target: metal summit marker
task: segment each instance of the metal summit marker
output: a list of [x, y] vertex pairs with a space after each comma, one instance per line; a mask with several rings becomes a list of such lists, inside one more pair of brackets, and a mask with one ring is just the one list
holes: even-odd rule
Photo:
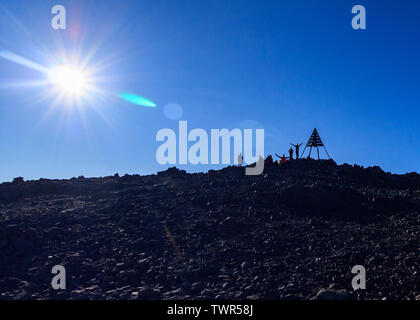
[[328, 157], [328, 159], [331, 159], [326, 148], [321, 139], [316, 128], [315, 128], [312, 133], [309, 140], [304, 149], [302, 153], [302, 158], [304, 154], [307, 147], [309, 147], [309, 153], [308, 158], [309, 158], [311, 154], [312, 148], [316, 148], [317, 149], [318, 161], [320, 158], [319, 151], [319, 147], [323, 147]]

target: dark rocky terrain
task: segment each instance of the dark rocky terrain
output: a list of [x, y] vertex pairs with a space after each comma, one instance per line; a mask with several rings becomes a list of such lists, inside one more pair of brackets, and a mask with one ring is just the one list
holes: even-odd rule
[[[0, 299], [266, 299], [311, 299], [315, 298], [348, 299], [420, 299], [419, 241], [420, 237], [420, 178], [419, 174], [394, 175], [384, 172], [378, 167], [368, 168], [346, 165], [337, 166], [333, 161], [298, 160], [277, 166], [268, 158], [263, 176], [245, 176], [245, 168], [233, 167], [191, 175], [174, 168], [152, 176], [132, 176], [61, 180], [17, 181], [0, 184]], [[56, 291], [51, 288], [52, 266], [64, 265], [67, 273], [67, 290]], [[351, 285], [353, 265], [363, 265], [367, 272], [367, 290], [353, 291]]]

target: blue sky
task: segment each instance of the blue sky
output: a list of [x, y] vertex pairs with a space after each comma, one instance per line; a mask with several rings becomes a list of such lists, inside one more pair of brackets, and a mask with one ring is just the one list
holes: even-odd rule
[[[313, 128], [317, 128], [331, 155], [338, 163], [357, 163], [364, 166], [379, 165], [386, 171], [397, 173], [419, 171], [419, 104], [420, 2], [411, 0], [351, 1], [300, 0], [270, 1], [182, 1], [76, 0], [72, 1], [22, 0], [2, 0], [0, 4], [0, 50], [8, 50], [48, 67], [65, 52], [69, 56], [76, 51], [83, 58], [93, 52], [89, 63], [108, 62], [99, 75], [103, 80], [99, 85], [105, 90], [138, 94], [157, 103], [157, 108], [138, 107], [118, 99], [97, 99], [94, 106], [87, 105], [76, 108], [63, 104], [51, 109], [54, 97], [48, 97], [40, 103], [37, 99], [43, 87], [25, 86], [11, 87], [6, 84], [42, 79], [43, 74], [0, 58], [0, 181], [10, 181], [13, 177], [22, 176], [26, 179], [51, 178], [70, 178], [74, 176], [101, 176], [130, 173], [149, 174], [165, 169], [156, 162], [155, 155], [159, 144], [154, 137], [161, 128], [173, 128], [177, 133], [178, 121], [167, 118], [162, 110], [169, 103], [176, 103], [183, 108], [182, 120], [187, 120], [189, 129], [233, 128], [242, 126], [265, 129], [265, 154], [287, 153], [290, 142], [307, 142]], [[58, 31], [51, 28], [51, 8], [57, 4], [65, 5], [67, 12], [67, 29]], [[352, 30], [351, 25], [351, 8], [357, 4], [365, 5], [367, 13], [367, 30]], [[214, 166], [178, 166], [191, 171], [206, 171]]]

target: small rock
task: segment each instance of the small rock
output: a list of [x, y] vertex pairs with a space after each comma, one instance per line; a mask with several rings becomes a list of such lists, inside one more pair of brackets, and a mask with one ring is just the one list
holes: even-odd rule
[[347, 300], [350, 298], [348, 294], [345, 290], [322, 289], [321, 289], [320, 289], [317, 294], [316, 296], [316, 300]]

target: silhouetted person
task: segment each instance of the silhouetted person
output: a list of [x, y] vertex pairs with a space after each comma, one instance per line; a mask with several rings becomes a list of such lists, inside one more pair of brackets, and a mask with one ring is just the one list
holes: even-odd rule
[[293, 158], [293, 154], [294, 152], [292, 148], [290, 148], [288, 152], [289, 152], [289, 160], [292, 160]]
[[243, 162], [243, 157], [241, 152], [238, 156], [238, 165], [241, 166], [242, 166]]
[[283, 157], [282, 155], [280, 163], [282, 164], [286, 163], [287, 159], [285, 155], [283, 153]]
[[296, 160], [297, 159], [299, 159], [299, 149], [302, 144], [303, 143], [299, 144], [297, 143], [295, 144], [290, 144], [294, 147], [295, 147]]

